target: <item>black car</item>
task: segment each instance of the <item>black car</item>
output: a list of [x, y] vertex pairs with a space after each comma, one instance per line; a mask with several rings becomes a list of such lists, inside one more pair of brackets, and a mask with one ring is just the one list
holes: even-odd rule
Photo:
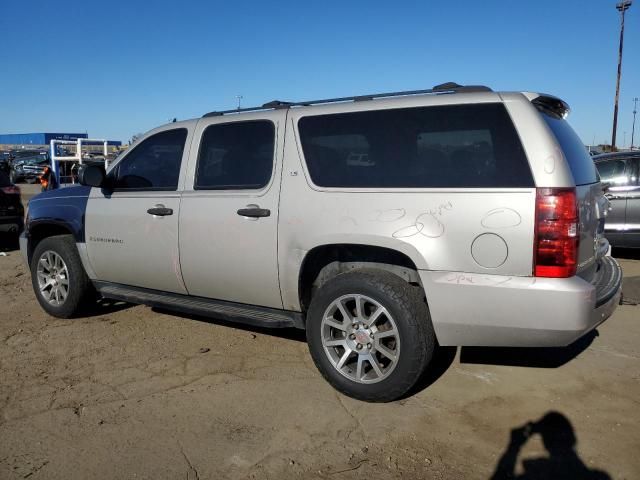
[[12, 156], [10, 152], [0, 152], [0, 172], [4, 173], [8, 175], [10, 171], [10, 166], [12, 158]]
[[607, 217], [605, 225], [605, 235], [613, 247], [621, 247], [640, 248], [640, 151], [628, 151], [626, 152], [610, 153], [594, 156], [593, 158], [600, 175], [601, 181], [609, 184], [606, 195], [611, 203], [611, 210]]
[[29, 155], [22, 154], [15, 157], [11, 164], [10, 177], [12, 183], [18, 183], [24, 180], [29, 183], [33, 183], [37, 181], [40, 175], [44, 172], [44, 168], [50, 164], [49, 157], [45, 152], [36, 152]]
[[19, 234], [22, 230], [24, 221], [24, 210], [21, 201], [21, 193], [19, 188], [10, 182], [8, 176], [4, 173], [0, 171], [0, 234], [3, 233]]

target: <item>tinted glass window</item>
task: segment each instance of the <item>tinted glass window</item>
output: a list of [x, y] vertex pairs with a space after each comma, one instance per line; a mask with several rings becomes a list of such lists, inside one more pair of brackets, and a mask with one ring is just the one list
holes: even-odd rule
[[631, 184], [636, 185], [640, 185], [640, 157], [635, 157], [629, 160], [629, 166], [630, 178]]
[[611, 161], [598, 162], [596, 165], [598, 171], [603, 182], [608, 182], [612, 185], [626, 185], [630, 182], [625, 172], [626, 166], [626, 162], [623, 160], [609, 160]]
[[267, 185], [271, 177], [274, 153], [275, 126], [269, 121], [253, 121], [213, 125], [207, 127], [203, 134], [198, 159], [195, 185], [195, 189], [258, 189]]
[[560, 117], [546, 113], [542, 113], [543, 118], [551, 129], [562, 149], [564, 154], [567, 159], [575, 181], [576, 185], [580, 185], [589, 184], [597, 182], [596, 168], [592, 159], [583, 143], [569, 124], [565, 120]]
[[477, 104], [373, 111], [305, 117], [298, 121], [303, 150], [312, 180], [317, 185], [327, 187], [427, 188], [432, 187], [530, 187], [534, 185], [528, 162], [509, 116], [502, 104]]
[[122, 161], [118, 163], [114, 171], [114, 187], [118, 189], [139, 190], [173, 190], [177, 188], [182, 157], [187, 134], [187, 129], [176, 129], [158, 133], [146, 139], [132, 150]]

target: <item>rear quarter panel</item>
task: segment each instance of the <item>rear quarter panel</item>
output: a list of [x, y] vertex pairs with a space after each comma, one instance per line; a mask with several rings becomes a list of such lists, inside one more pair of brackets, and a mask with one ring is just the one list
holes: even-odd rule
[[[300, 268], [306, 254], [315, 247], [328, 244], [360, 244], [380, 246], [400, 251], [412, 259], [418, 269], [466, 273], [480, 273], [489, 275], [530, 276], [532, 271], [532, 252], [534, 233], [535, 189], [375, 189], [321, 188], [314, 185], [307, 171], [297, 131], [297, 122], [305, 112], [292, 110], [289, 115], [286, 135], [278, 239], [280, 277], [284, 308], [299, 311], [298, 281]], [[319, 113], [331, 113], [333, 107], [318, 107]], [[436, 102], [441, 103], [446, 99], [435, 97]]]

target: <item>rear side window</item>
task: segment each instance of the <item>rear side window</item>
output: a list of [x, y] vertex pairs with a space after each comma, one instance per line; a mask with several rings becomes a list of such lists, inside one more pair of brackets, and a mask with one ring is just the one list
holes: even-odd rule
[[569, 164], [576, 185], [592, 184], [598, 181], [595, 165], [585, 146], [573, 129], [563, 118], [549, 113], [541, 113], [545, 121], [550, 128], [558, 142]]
[[598, 162], [596, 166], [602, 181], [610, 183], [612, 185], [620, 186], [629, 184], [629, 179], [626, 173], [626, 161], [622, 159], [618, 160], [613, 160]]
[[153, 135], [143, 141], [118, 163], [113, 172], [115, 189], [120, 190], [177, 190], [180, 169], [187, 133], [187, 129], [176, 129], [161, 132]]
[[502, 104], [490, 103], [371, 111], [303, 117], [298, 124], [304, 154], [311, 178], [316, 185], [324, 187], [385, 188], [489, 187], [510, 188], [535, 186], [528, 162], [510, 118]]
[[224, 190], [229, 189], [260, 189], [267, 185], [272, 175], [274, 152], [275, 126], [271, 121], [251, 121], [212, 125], [206, 128], [202, 136], [199, 154], [194, 189]]

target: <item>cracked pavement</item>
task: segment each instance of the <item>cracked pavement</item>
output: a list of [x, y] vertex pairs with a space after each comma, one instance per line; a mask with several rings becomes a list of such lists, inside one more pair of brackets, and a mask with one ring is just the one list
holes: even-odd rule
[[[577, 438], [576, 451], [585, 466], [605, 471], [613, 478], [640, 478], [640, 306], [623, 304], [595, 335], [568, 350], [500, 351], [445, 349], [439, 354], [434, 371], [412, 395], [391, 404], [369, 404], [350, 399], [333, 390], [315, 370], [301, 332], [247, 329], [189, 316], [179, 316], [141, 306], [103, 303], [90, 316], [72, 320], [53, 319], [40, 310], [18, 251], [10, 251], [0, 262], [0, 479], [111, 479], [115, 478], [258, 479], [314, 478], [490, 478], [509, 441], [511, 430], [558, 410], [571, 422]], [[548, 456], [539, 435], [533, 435], [520, 452], [518, 468], [522, 470], [522, 459]], [[626, 278], [640, 277], [640, 260], [622, 260]], [[554, 359], [561, 365], [549, 367]]]

